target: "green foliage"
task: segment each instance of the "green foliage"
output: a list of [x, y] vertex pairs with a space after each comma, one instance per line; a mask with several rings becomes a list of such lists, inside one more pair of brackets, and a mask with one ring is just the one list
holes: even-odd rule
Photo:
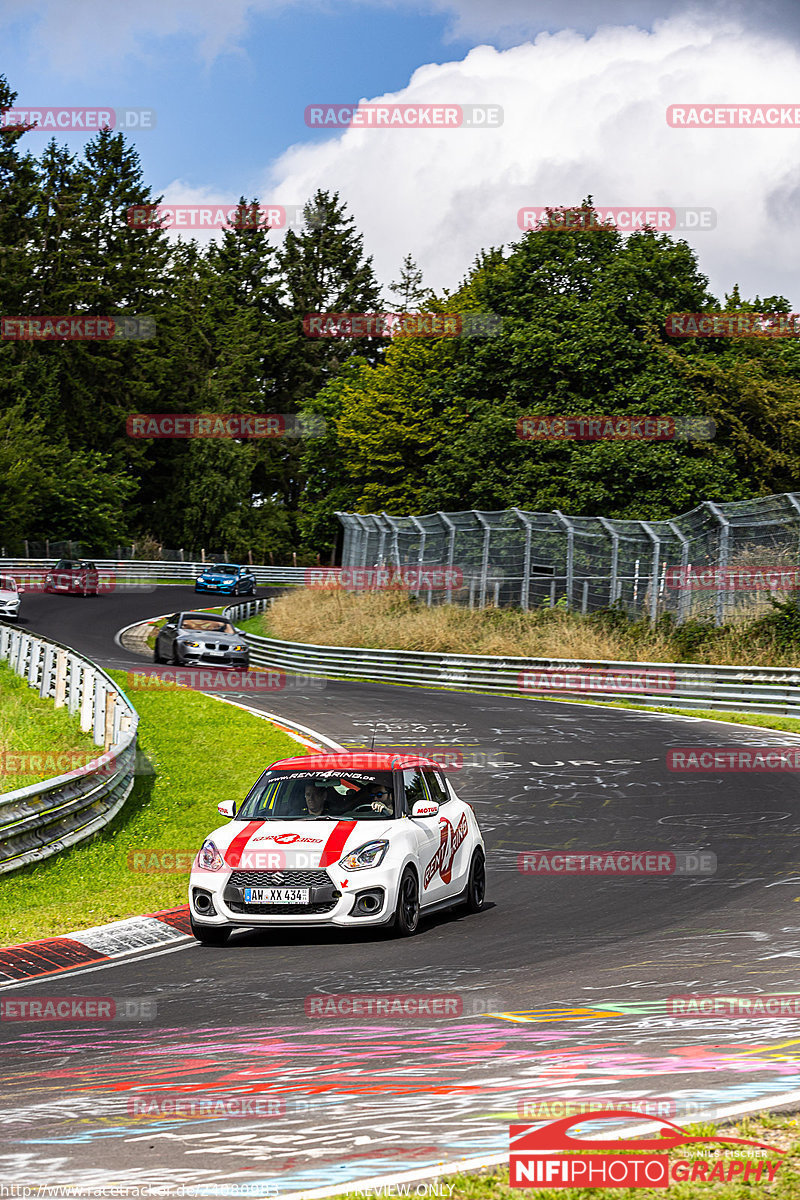
[[[373, 312], [381, 306], [379, 287], [362, 237], [339, 194], [318, 190], [305, 207], [303, 227], [274, 244], [270, 230], [236, 222], [208, 247], [128, 224], [127, 208], [159, 202], [144, 179], [138, 155], [121, 134], [101, 131], [78, 154], [52, 141], [36, 158], [23, 150], [24, 130], [0, 128], [0, 311], [5, 314], [128, 314], [155, 318], [156, 337], [142, 342], [0, 342], [0, 537], [77, 538], [95, 553], [146, 532], [167, 545], [281, 556], [330, 554], [340, 533], [336, 510], [417, 512], [518, 507], [633, 519], [669, 517], [706, 499], [727, 501], [794, 489], [800, 448], [800, 346], [795, 339], [667, 339], [663, 323], [670, 312], [719, 309], [688, 243], [646, 230], [625, 238], [612, 227], [590, 229], [592, 198], [577, 206], [584, 228], [532, 231], [507, 248], [482, 250], [457, 291], [434, 296], [409, 252], [390, 290], [403, 308], [498, 315], [503, 323], [496, 337], [309, 338], [302, 319], [318, 312]], [[320, 415], [326, 424], [320, 437], [228, 441], [225, 446], [127, 437], [126, 416], [136, 413], [271, 413]], [[704, 416], [714, 418], [718, 435], [709, 442], [527, 441], [517, 435], [519, 418], [535, 414]], [[731, 309], [789, 311], [781, 296], [743, 300], [736, 285], [724, 302]], [[13, 106], [15, 95], [0, 76], [0, 110]], [[243, 211], [259, 202], [240, 197]]]
[[765, 637], [773, 639], [779, 649], [790, 651], [800, 648], [800, 601], [794, 597], [786, 601], [770, 600], [773, 610], [752, 624], [753, 636], [760, 640]]

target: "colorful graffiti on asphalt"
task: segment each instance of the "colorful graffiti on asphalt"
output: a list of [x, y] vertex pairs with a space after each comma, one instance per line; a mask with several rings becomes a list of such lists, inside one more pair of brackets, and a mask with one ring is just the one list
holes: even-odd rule
[[[658, 1016], [626, 1013], [613, 1001], [591, 1007], [558, 1006], [459, 1021], [430, 1027], [340, 1022], [328, 1025], [223, 1028], [98, 1031], [22, 1031], [8, 1041], [0, 1074], [4, 1099], [0, 1129], [16, 1146], [0, 1156], [0, 1175], [8, 1183], [78, 1174], [86, 1187], [101, 1186], [111, 1176], [102, 1166], [104, 1142], [151, 1147], [147, 1162], [113, 1169], [116, 1183], [196, 1183], [200, 1155], [204, 1183], [280, 1181], [281, 1192], [340, 1184], [455, 1159], [503, 1153], [519, 1098], [665, 1095], [710, 1107], [746, 1100], [764, 1100], [800, 1087], [800, 1040], [786, 1031], [791, 1022], [766, 1022], [754, 1046], [752, 1029], [735, 1022], [696, 1023], [676, 1038], [675, 1024]], [[285, 1102], [286, 1114], [268, 1120], [129, 1116], [131, 1097], [269, 1097]], [[169, 1166], [158, 1166], [151, 1148], [169, 1148]]]

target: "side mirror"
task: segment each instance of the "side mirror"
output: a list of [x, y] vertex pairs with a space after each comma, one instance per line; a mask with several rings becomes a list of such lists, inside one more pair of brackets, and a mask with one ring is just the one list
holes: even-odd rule
[[18, 594], [23, 594], [25, 590], [24, 588], [20, 586], [17, 589]]
[[219, 813], [226, 818], [231, 818], [235, 816], [236, 810], [236, 803], [232, 800], [227, 800], [219, 803], [217, 807]]
[[412, 818], [429, 818], [437, 816], [439, 811], [439, 805], [436, 801], [423, 800], [419, 800], [414, 803], [411, 814]]

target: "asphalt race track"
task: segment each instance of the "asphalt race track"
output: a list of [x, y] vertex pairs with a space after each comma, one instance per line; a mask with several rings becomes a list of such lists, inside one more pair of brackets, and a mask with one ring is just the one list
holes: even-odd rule
[[[786, 734], [578, 704], [329, 681], [322, 687], [294, 688], [242, 701], [304, 724], [349, 747], [367, 745], [458, 746], [488, 763], [461, 771], [455, 785], [478, 813], [488, 846], [489, 904], [477, 917], [443, 915], [424, 923], [416, 937], [400, 941], [379, 933], [241, 933], [220, 949], [190, 942], [106, 966], [64, 972], [53, 981], [9, 985], [9, 993], [155, 998], [157, 1020], [87, 1026], [6, 1024], [2, 1060], [0, 1180], [23, 1183], [250, 1185], [252, 1195], [289, 1194], [507, 1152], [507, 1123], [547, 1099], [648, 1097], [672, 1121], [733, 1106], [776, 1107], [800, 1096], [800, 1028], [795, 1018], [688, 1019], [666, 1015], [666, 998], [672, 994], [788, 992], [797, 989], [800, 942], [797, 781], [793, 774], [673, 774], [665, 768], [668, 747], [788, 744]], [[90, 599], [26, 594], [22, 624], [83, 651], [107, 668], [129, 668], [143, 661], [115, 645], [114, 633], [132, 621], [212, 602], [183, 586]], [[705, 851], [717, 855], [717, 872], [706, 877], [622, 878], [521, 874], [518, 853], [544, 849]], [[308, 1018], [303, 1003], [309, 993], [324, 992], [458, 992], [465, 1015], [431, 1022]], [[128, 1113], [131, 1098], [158, 1094], [269, 1099], [274, 1116], [247, 1119], [137, 1117]], [[197, 755], [219, 756], [220, 747], [197, 745]]]

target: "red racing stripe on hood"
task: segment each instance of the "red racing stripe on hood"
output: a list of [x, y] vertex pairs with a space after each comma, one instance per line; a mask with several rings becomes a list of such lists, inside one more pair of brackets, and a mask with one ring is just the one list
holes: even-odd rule
[[236, 868], [240, 866], [242, 855], [250, 839], [263, 825], [264, 821], [249, 821], [245, 827], [231, 842], [223, 856], [227, 865]]
[[322, 868], [337, 862], [352, 831], [356, 827], [357, 821], [340, 821], [336, 825], [326, 843], [321, 856], [319, 866]]

